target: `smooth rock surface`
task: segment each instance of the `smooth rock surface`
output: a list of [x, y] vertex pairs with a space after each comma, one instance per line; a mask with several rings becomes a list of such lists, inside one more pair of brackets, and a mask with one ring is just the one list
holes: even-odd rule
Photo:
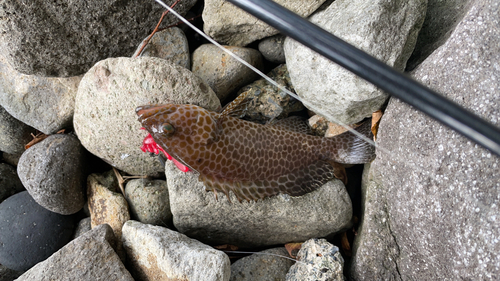
[[21, 181], [18, 176], [15, 168], [5, 163], [0, 163], [0, 203], [7, 198], [26, 189], [24, 187]]
[[84, 147], [95, 155], [119, 169], [133, 175], [155, 175], [163, 171], [163, 167], [156, 159], [141, 151], [140, 147], [147, 133], [140, 129], [141, 125], [137, 120], [136, 107], [144, 105], [171, 103], [199, 105], [210, 110], [216, 110], [220, 108], [220, 103], [216, 96], [207, 84], [186, 69], [177, 65], [173, 65], [163, 59], [150, 57], [138, 58], [112, 58], [99, 62], [87, 72], [81, 82], [78, 91], [75, 104], [74, 126], [77, 134]]
[[125, 195], [130, 208], [131, 217], [134, 219], [146, 224], [159, 225], [164, 226], [171, 225], [172, 217], [169, 200], [167, 182], [163, 180], [137, 179], [127, 182], [125, 189]]
[[83, 76], [78, 76], [67, 78], [50, 78], [33, 75], [26, 75], [17, 71], [8, 64], [3, 56], [0, 55], [0, 105], [4, 107], [12, 116], [26, 124], [46, 134], [53, 134], [60, 130], [71, 126], [74, 110], [75, 97], [77, 92], [78, 84]]
[[[500, 210], [500, 158], [395, 99], [389, 103], [379, 127], [378, 145], [392, 152], [390, 156], [377, 150], [377, 158], [364, 178], [365, 213], [355, 244], [351, 275], [354, 280], [397, 279], [415, 279], [426, 280], [441, 279], [458, 280], [462, 279], [491, 280], [500, 278], [500, 239]], [[498, 35], [500, 19], [500, 2], [491, 0], [480, 0], [475, 2], [447, 41], [431, 55], [412, 73], [413, 77], [496, 125], [500, 128], [500, 97], [497, 92], [500, 87], [499, 61], [500, 57], [500, 43]]]
[[219, 193], [217, 201], [213, 192], [207, 192], [202, 182], [198, 182], [198, 175], [192, 172], [184, 173], [178, 170], [172, 162], [168, 160], [165, 171], [166, 172], [172, 214], [175, 227], [182, 233], [206, 243], [216, 245], [229, 244], [244, 247], [253, 247], [286, 243], [306, 240], [312, 237], [322, 237], [335, 233], [348, 225], [352, 215], [351, 201], [341, 180], [332, 180], [315, 191], [299, 197], [291, 197], [287, 195], [280, 195], [253, 202], [245, 202], [239, 203], [234, 194], [230, 193], [232, 204], [228, 201], [224, 194]]
[[297, 255], [297, 258], [300, 262], [295, 263], [290, 269], [286, 276], [286, 281], [341, 281], [345, 280], [343, 273], [344, 260], [339, 251], [339, 248], [329, 243], [324, 239], [312, 239], [303, 243], [301, 248]]
[[184, 235], [160, 226], [154, 226], [134, 221], [128, 221], [123, 228], [123, 243], [129, 258], [129, 268], [136, 280], [191, 280], [218, 281], [229, 280], [231, 271], [229, 257], [222, 252], [201, 243]]
[[[204, 44], [197, 48], [193, 53], [193, 62], [192, 69], [193, 73], [207, 83], [213, 90], [219, 99], [223, 100], [232, 92], [242, 86], [256, 79], [259, 76], [255, 72], [233, 58], [215, 45], [209, 44]], [[254, 49], [230, 46], [223, 46], [251, 65], [259, 69], [262, 69], [262, 56], [258, 51]]]
[[[265, 250], [240, 259], [235, 262], [231, 265], [231, 276], [230, 281], [265, 281], [269, 280], [278, 281], [284, 281], [287, 273], [290, 268], [295, 262], [286, 258], [290, 256], [284, 247], [279, 248], [274, 248]], [[281, 255], [282, 257], [275, 255]]]
[[[141, 53], [141, 57], [156, 57], [164, 59], [173, 64], [176, 64], [190, 70], [190, 56], [188, 42], [184, 33], [179, 27], [172, 27], [155, 33]], [[132, 57], [136, 57], [145, 40], [150, 36], [148, 36], [140, 44]]]
[[51, 256], [46, 260], [36, 265], [21, 276], [17, 281], [27, 281], [72, 280], [115, 280], [132, 281], [134, 280], [121, 261], [115, 252], [112, 246], [115, 242], [115, 238], [111, 229], [108, 225], [101, 225], [84, 234], [80, 237], [72, 241]]
[[17, 171], [24, 186], [36, 202], [45, 208], [53, 212], [65, 215], [73, 214], [79, 211], [83, 206], [85, 202], [84, 194], [85, 180], [85, 152], [79, 141], [74, 135], [56, 134], [48, 137], [41, 142], [34, 145], [24, 152], [20, 159], [17, 167]]
[[3, 201], [0, 205], [0, 264], [14, 270], [21, 271], [27, 270], [39, 262], [44, 260], [62, 247], [70, 240], [74, 227], [73, 216], [65, 216], [51, 212], [37, 204], [32, 198], [27, 191], [23, 191], [14, 195]]
[[[206, 0], [202, 16], [204, 21], [204, 32], [220, 43], [235, 46], [244, 46], [252, 42], [278, 33], [278, 31], [235, 6], [223, 0]], [[313, 13], [326, 0], [276, 0], [275, 2], [301, 16], [306, 17]]]
[[2, 151], [11, 154], [18, 155], [22, 154], [25, 150], [24, 146], [28, 143], [33, 139], [31, 134], [36, 134], [36, 130], [29, 126], [16, 119], [12, 116], [0, 105], [0, 151]]
[[[425, 15], [427, 0], [393, 1], [379, 0], [375, 1], [351, 0], [336, 0], [326, 9], [313, 15], [310, 21], [400, 71], [405, 69], [406, 62], [412, 52]], [[287, 65], [291, 80], [297, 94], [309, 103], [306, 107], [315, 112], [323, 115], [333, 122], [351, 124], [358, 122], [369, 116], [383, 105], [387, 99], [387, 95], [376, 87], [290, 38], [286, 38], [284, 47]]]
[[[2, 8], [0, 12], [0, 18], [5, 19], [0, 22], [0, 49], [14, 68], [23, 73], [47, 76], [69, 77], [83, 74], [98, 61], [109, 57], [130, 56], [136, 47], [136, 44], [153, 29], [165, 8], [153, 2], [147, 2], [135, 0], [122, 2], [111, 0], [93, 2], [67, 1], [62, 4], [58, 2], [36, 1], [22, 2], [8, 0], [2, 2]], [[185, 14], [194, 4], [196, 0], [186, 0], [179, 3], [175, 8], [178, 13]], [[179, 21], [176, 17], [170, 14], [163, 21], [165, 26]], [[170, 6], [175, 0], [170, 0], [165, 3]]]
[[23, 274], [23, 271], [16, 271], [8, 268], [0, 264], [0, 281], [10, 281], [14, 280]]
[[273, 36], [264, 39], [258, 44], [258, 48], [261, 53], [265, 59], [274, 63], [279, 63], [281, 64], [286, 62], [284, 51], [283, 47], [286, 36], [280, 34]]

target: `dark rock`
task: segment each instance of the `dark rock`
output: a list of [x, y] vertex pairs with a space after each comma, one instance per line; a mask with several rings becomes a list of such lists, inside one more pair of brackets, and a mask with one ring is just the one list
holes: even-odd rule
[[281, 63], [279, 64], [285, 63], [285, 56], [283, 47], [285, 39], [284, 35], [279, 34], [274, 36], [270, 37], [264, 39], [259, 43], [258, 48], [261, 53], [265, 59], [274, 63]]
[[287, 273], [290, 268], [295, 262], [289, 258], [289, 254], [284, 247], [279, 248], [274, 248], [262, 251], [240, 259], [235, 262], [231, 265], [231, 276], [230, 281], [262, 281], [273, 280], [275, 281], [284, 280]]
[[23, 272], [21, 271], [16, 271], [8, 268], [0, 264], [0, 281], [10, 281], [14, 280], [23, 274]]
[[11, 196], [24, 190], [25, 189], [20, 180], [16, 172], [15, 168], [9, 165], [4, 163], [0, 163], [0, 203], [7, 198]]
[[167, 184], [165, 180], [136, 179], [128, 182], [125, 188], [125, 195], [130, 208], [132, 218], [146, 224], [159, 225], [164, 226], [171, 225], [172, 221], [172, 214], [170, 210], [170, 205]]
[[37, 204], [32, 198], [27, 191], [11, 196], [0, 204], [0, 263], [5, 266], [14, 270], [23, 271], [28, 269], [40, 261], [44, 260], [62, 247], [70, 240], [74, 227], [74, 220], [72, 216], [65, 216], [55, 213], [49, 211]]
[[[67, 1], [63, 3], [42, 1], [32, 1], [24, 3], [10, 0], [2, 2], [2, 8], [0, 12], [1, 24], [0, 49], [14, 68], [23, 73], [50, 76], [68, 77], [83, 74], [93, 65], [97, 62], [108, 57], [129, 56], [133, 53], [137, 43], [149, 33], [156, 24], [164, 10], [162, 6], [152, 1], [118, 1], [110, 0], [93, 2]], [[179, 3], [174, 9], [181, 14], [185, 14], [194, 4], [196, 0], [187, 0]], [[169, 14], [164, 21], [165, 26], [179, 21], [173, 15]], [[175, 0], [169, 0], [166, 5], [171, 5]]]
[[82, 235], [88, 231], [89, 231], [92, 229], [91, 224], [91, 220], [90, 216], [79, 221], [74, 233], [72, 239], [75, 239]]
[[32, 128], [11, 116], [4, 108], [0, 106], [0, 151], [6, 152], [11, 154], [18, 155], [22, 154], [25, 150], [24, 146], [28, 143], [33, 139], [31, 134], [36, 134], [36, 130]]
[[73, 135], [56, 134], [50, 136], [26, 150], [21, 157], [17, 169], [20, 178], [26, 188], [36, 202], [47, 209], [54, 212], [66, 215], [77, 213], [82, 208], [85, 201], [84, 198], [85, 174], [84, 172], [85, 152], [78, 139]]
[[132, 281], [134, 280], [121, 261], [113, 249], [113, 245], [116, 239], [111, 228], [107, 225], [100, 225], [71, 242], [44, 261], [38, 264], [26, 272], [17, 280], [23, 281], [73, 280], [115, 280]]

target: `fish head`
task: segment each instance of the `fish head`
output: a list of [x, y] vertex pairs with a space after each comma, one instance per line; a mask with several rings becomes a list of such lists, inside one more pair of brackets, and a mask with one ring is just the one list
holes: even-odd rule
[[164, 104], [166, 105], [149, 105], [137, 107], [136, 112], [142, 125], [152, 136], [158, 144], [168, 151], [170, 150], [175, 154], [179, 154], [178, 149], [184, 149], [188, 146], [192, 146], [198, 144], [206, 144], [212, 136], [216, 123], [212, 112], [198, 106], [194, 105]]

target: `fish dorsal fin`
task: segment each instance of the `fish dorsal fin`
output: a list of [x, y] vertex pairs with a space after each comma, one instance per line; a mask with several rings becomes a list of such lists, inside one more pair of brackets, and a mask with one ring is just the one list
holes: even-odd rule
[[290, 116], [290, 117], [274, 121], [271, 121], [268, 125], [276, 128], [290, 131], [300, 133], [312, 135], [313, 133], [311, 129], [305, 121], [305, 119], [299, 116]]
[[221, 117], [224, 117], [228, 116], [238, 118], [242, 118], [245, 114], [247, 110], [248, 106], [252, 100], [253, 99], [248, 99], [248, 91], [241, 94], [235, 99], [231, 102], [225, 105], [221, 112]]
[[338, 177], [345, 182], [342, 178], [345, 173], [344, 167], [339, 164], [326, 161], [317, 161], [304, 169], [286, 174], [273, 179], [262, 179], [251, 181], [232, 181], [212, 176], [205, 176], [200, 174], [199, 180], [205, 184], [207, 190], [212, 191], [216, 194], [220, 192], [224, 193], [229, 199], [229, 193], [231, 190], [239, 201], [243, 200], [252, 201], [269, 197], [279, 194], [288, 194], [292, 196], [300, 196], [315, 190], [333, 178]]

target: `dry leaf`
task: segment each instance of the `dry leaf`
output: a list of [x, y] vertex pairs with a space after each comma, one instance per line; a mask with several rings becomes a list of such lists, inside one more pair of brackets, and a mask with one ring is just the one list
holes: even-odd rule
[[341, 246], [345, 254], [350, 257], [352, 254], [351, 248], [350, 244], [348, 240], [347, 234], [345, 231], [342, 235], [341, 240]]
[[377, 112], [372, 113], [372, 123], [371, 130], [374, 136], [375, 141], [376, 139], [377, 133], [378, 131], [378, 127], [383, 114], [381, 110], [375, 111]]
[[238, 250], [238, 247], [234, 245], [227, 244], [223, 244], [223, 245], [214, 246], [214, 248], [222, 251], [234, 251]]
[[[35, 144], [40, 142], [47, 138], [49, 135], [44, 134], [40, 132], [36, 135], [31, 134], [33, 138], [33, 140], [29, 142], [29, 143], [25, 145], [25, 149], [27, 149], [34, 145]], [[59, 131], [55, 134], [61, 134], [65, 132], [65, 129], [63, 129]]]
[[284, 245], [289, 254], [292, 258], [296, 259], [298, 252], [301, 248], [302, 243], [289, 243]]

